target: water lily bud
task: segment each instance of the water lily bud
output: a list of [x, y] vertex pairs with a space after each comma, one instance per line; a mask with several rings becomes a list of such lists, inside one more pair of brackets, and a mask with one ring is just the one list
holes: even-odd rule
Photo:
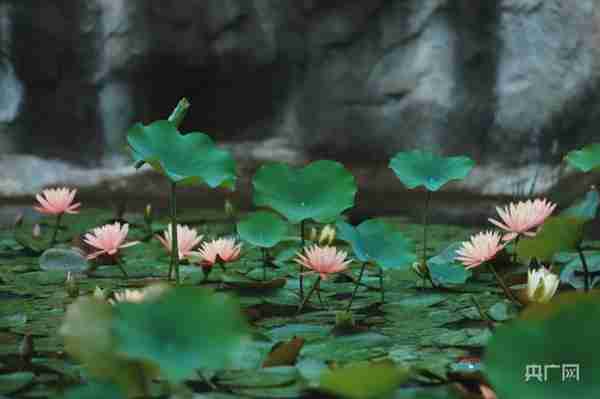
[[151, 225], [153, 218], [152, 206], [151, 204], [147, 204], [145, 208], [144, 214], [144, 218], [145, 222], [147, 225]]
[[14, 220], [13, 226], [16, 228], [21, 226], [23, 224], [24, 216], [22, 212], [19, 212], [16, 216]]
[[309, 236], [309, 240], [312, 241], [316, 241], [318, 236], [318, 232], [316, 228], [314, 227], [313, 226], [310, 230]]
[[319, 239], [319, 244], [322, 245], [331, 245], [331, 243], [335, 240], [336, 232], [335, 228], [328, 224], [323, 227], [320, 234]]
[[542, 267], [537, 270], [530, 270], [528, 273], [527, 292], [528, 298], [531, 302], [544, 303], [549, 302], [556, 292], [560, 282], [559, 277], [555, 274], [551, 273], [548, 269]]
[[23, 338], [19, 346], [19, 354], [21, 357], [25, 362], [29, 362], [33, 354], [34, 350], [34, 343], [31, 334], [27, 333]]
[[65, 288], [67, 293], [69, 297], [74, 298], [78, 297], [79, 293], [79, 285], [77, 281], [74, 277], [71, 272], [67, 272], [67, 278], [65, 284]]
[[97, 299], [102, 301], [106, 301], [108, 296], [107, 292], [103, 289], [98, 286], [96, 286], [93, 293], [93, 297]]
[[427, 272], [427, 268], [426, 267], [422, 261], [418, 261], [420, 262], [414, 262], [411, 267], [411, 268], [415, 274], [416, 274], [420, 277], [424, 277], [425, 276]]
[[32, 237], [37, 239], [41, 237], [41, 228], [39, 224], [35, 224], [32, 230]]
[[227, 217], [232, 218], [235, 216], [236, 211], [234, 206], [232, 202], [228, 199], [226, 199], [224, 205], [224, 210]]
[[355, 324], [352, 313], [348, 311], [337, 311], [336, 314], [335, 328], [338, 329], [351, 329], [355, 327]]

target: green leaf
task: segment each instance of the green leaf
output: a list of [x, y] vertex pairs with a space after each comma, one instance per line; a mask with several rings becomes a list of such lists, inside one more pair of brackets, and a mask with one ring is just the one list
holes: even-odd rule
[[217, 294], [195, 287], [183, 287], [171, 289], [154, 300], [140, 303], [119, 303], [116, 307], [115, 319], [113, 326], [117, 344], [116, 350], [128, 358], [151, 362], [159, 366], [164, 376], [172, 382], [179, 382], [193, 375], [195, 370], [201, 368], [219, 368], [224, 366], [240, 343], [246, 333], [246, 327], [237, 302], [222, 294]]
[[350, 399], [374, 399], [386, 397], [396, 390], [398, 386], [408, 379], [408, 373], [404, 370], [397, 367], [389, 362], [375, 363], [364, 362], [362, 363], [351, 364], [345, 367], [326, 372], [321, 376], [319, 389], [326, 392]]
[[217, 148], [211, 138], [205, 134], [196, 132], [182, 135], [172, 122], [160, 120], [147, 125], [138, 123], [129, 129], [127, 139], [135, 161], [148, 163], [156, 170], [167, 177], [173, 182], [183, 184], [198, 184], [203, 182], [212, 188], [220, 186], [233, 187], [236, 178], [235, 163], [230, 153], [224, 150]]
[[600, 167], [600, 143], [595, 143], [584, 147], [580, 150], [575, 150], [570, 152], [565, 156], [565, 160], [572, 166], [584, 172], [594, 170]]
[[108, 399], [126, 399], [126, 395], [118, 386], [105, 382], [97, 382], [93, 381], [83, 385], [72, 388], [67, 391], [64, 396], [56, 396], [66, 399], [95, 399], [99, 398]]
[[598, 207], [600, 203], [600, 197], [598, 192], [595, 188], [591, 188], [588, 192], [584, 198], [565, 210], [560, 214], [563, 216], [568, 216], [580, 218], [590, 221], [594, 219], [597, 215]]
[[520, 240], [517, 246], [517, 254], [519, 258], [525, 261], [535, 258], [541, 261], [552, 261], [555, 254], [565, 251], [571, 251], [575, 250], [583, 238], [583, 226], [585, 223], [585, 219], [563, 216], [549, 217], [535, 237], [527, 238]]
[[432, 278], [436, 284], [444, 285], [457, 285], [464, 284], [472, 274], [472, 272], [459, 263], [454, 261], [456, 257], [456, 251], [462, 246], [462, 242], [455, 242], [448, 246], [446, 249], [436, 256], [431, 258], [427, 262]]
[[462, 180], [469, 174], [475, 163], [470, 158], [462, 156], [456, 157], [442, 157], [427, 151], [416, 150], [408, 152], [401, 152], [397, 154], [391, 160], [389, 165], [403, 184], [409, 189], [413, 189], [418, 186], [423, 186], [430, 191], [436, 191], [451, 180]]
[[[497, 329], [489, 343], [484, 360], [484, 369], [499, 398], [563, 399], [574, 398], [591, 398], [600, 397], [600, 381], [596, 378], [600, 370], [600, 354], [598, 350], [597, 339], [600, 328], [600, 302], [597, 295], [576, 294], [564, 295], [557, 296], [550, 304], [535, 306], [528, 310], [529, 314]], [[562, 366], [574, 364], [579, 366], [579, 381], [572, 379], [563, 381]], [[526, 368], [537, 365], [542, 367], [542, 382], [533, 377], [526, 381]], [[544, 382], [543, 373], [544, 366], [558, 365], [558, 368], [547, 367], [547, 379]]]
[[[577, 253], [574, 258], [562, 268], [560, 275], [561, 281], [569, 284], [576, 289], [584, 289], [585, 285], [584, 281], [583, 268], [581, 259]], [[584, 254], [588, 269], [589, 272], [600, 272], [600, 252], [589, 252], [585, 251]], [[600, 280], [600, 276], [594, 275], [591, 280], [591, 287], [594, 287]]]
[[269, 207], [282, 214], [291, 222], [295, 224], [308, 219], [312, 219], [318, 222], [327, 223], [335, 219], [340, 213], [354, 205], [354, 200], [357, 189], [354, 177], [341, 163], [325, 160], [314, 162], [302, 168], [294, 168], [282, 163], [274, 163], [262, 166], [255, 175], [253, 181], [255, 205]]
[[358, 260], [362, 262], [372, 262], [385, 269], [389, 268], [404, 267], [408, 267], [415, 261], [416, 257], [414, 253], [414, 243], [405, 237], [390, 224], [378, 219], [370, 219], [355, 227], [343, 221], [337, 221], [336, 226], [339, 233], [338, 238], [349, 243], [352, 247], [354, 253]]
[[274, 213], [265, 211], [260, 211], [251, 214], [237, 224], [237, 230], [241, 239], [255, 246], [266, 248], [270, 248], [276, 245], [284, 239], [288, 229], [287, 223]]

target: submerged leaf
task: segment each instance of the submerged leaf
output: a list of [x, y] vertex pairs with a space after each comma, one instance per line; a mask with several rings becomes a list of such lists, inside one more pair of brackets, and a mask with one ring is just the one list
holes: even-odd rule
[[456, 157], [443, 157], [427, 151], [415, 150], [416, 151], [402, 152], [398, 153], [391, 160], [389, 165], [396, 175], [407, 188], [412, 189], [418, 186], [423, 186], [430, 191], [436, 191], [451, 180], [462, 180], [469, 174], [475, 163], [470, 158], [462, 156]]
[[224, 150], [217, 148], [211, 138], [203, 133], [195, 132], [182, 135], [172, 122], [160, 120], [147, 125], [138, 123], [129, 129], [127, 139], [135, 161], [148, 163], [156, 170], [170, 179], [173, 183], [190, 184], [205, 183], [212, 188], [220, 186], [233, 187], [236, 179], [235, 163], [230, 153]]
[[332, 221], [342, 212], [354, 205], [354, 200], [357, 189], [354, 176], [345, 169], [343, 165], [337, 162], [324, 160], [314, 162], [302, 168], [294, 168], [282, 163], [274, 163], [262, 166], [255, 175], [253, 181], [255, 205], [269, 207], [283, 215], [291, 222], [295, 224], [310, 219], [324, 223]]
[[413, 242], [406, 238], [390, 224], [378, 219], [370, 219], [355, 227], [345, 222], [340, 221], [335, 224], [339, 232], [338, 238], [347, 242], [351, 245], [355, 255], [360, 262], [372, 262], [383, 268], [409, 267], [415, 261], [414, 246]]

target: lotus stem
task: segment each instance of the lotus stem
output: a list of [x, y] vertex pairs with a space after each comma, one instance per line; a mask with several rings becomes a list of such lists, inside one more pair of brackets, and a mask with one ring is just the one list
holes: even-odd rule
[[497, 281], [500, 285], [504, 292], [507, 298], [513, 302], [518, 305], [522, 305], [522, 304], [512, 293], [504, 281], [501, 277], [497, 272], [493, 265], [489, 263], [487, 263], [487, 265], [490, 270], [494, 275]]
[[262, 253], [263, 271], [263, 281], [266, 281], [267, 279], [267, 249], [265, 248], [261, 248]]
[[175, 271], [176, 279], [176, 284], [179, 284], [180, 279], [179, 276], [179, 259], [177, 225], [177, 214], [176, 191], [176, 182], [171, 182], [170, 202], [171, 204], [171, 221], [172, 237], [171, 260], [169, 269], [168, 280], [171, 280], [172, 278], [173, 271]]
[[[300, 300], [302, 301], [304, 297], [303, 281], [302, 266], [303, 265], [299, 265], [299, 288]], [[300, 223], [300, 229], [301, 245], [301, 249], [302, 251], [305, 246], [305, 222], [303, 219]]]
[[424, 213], [423, 214], [423, 243], [422, 260], [425, 272], [424, 275], [424, 279], [426, 278], [435, 289], [436, 286], [431, 276], [431, 274], [427, 262], [427, 251], [428, 225], [428, 221], [429, 209], [432, 193], [431, 191], [427, 190]]
[[191, 105], [187, 99], [188, 98], [182, 98], [177, 105], [169, 117], [168, 121], [173, 123], [177, 127], [179, 127], [183, 121], [186, 115], [188, 110]]
[[356, 294], [359, 286], [362, 279], [365, 268], [366, 268], [367, 262], [363, 262], [362, 266], [361, 267], [358, 279], [355, 286], [351, 297], [346, 309], [347, 312], [351, 310], [351, 307]]
[[380, 267], [379, 282], [380, 289], [381, 295], [381, 302], [384, 303], [385, 301], [385, 295], [383, 277], [384, 270]]
[[517, 260], [517, 254], [518, 244], [520, 240], [520, 234], [518, 234], [515, 239], [514, 244], [514, 250], [512, 262], [514, 264], [516, 264]]
[[50, 243], [50, 247], [54, 246], [56, 242], [58, 232], [60, 227], [60, 224], [63, 214], [61, 213], [57, 215], [53, 232], [52, 237]]
[[580, 259], [584, 273], [584, 291], [588, 293], [590, 286], [590, 275], [589, 270], [585, 256], [580, 246], [578, 246], [577, 249]]
[[118, 267], [123, 274], [125, 278], [126, 279], [130, 278], [129, 277], [119, 256], [116, 257], [116, 262]]
[[302, 301], [297, 311], [298, 315], [303, 309], [310, 299], [310, 298], [315, 291], [319, 288], [321, 280], [321, 276], [318, 276], [315, 282], [310, 290], [306, 296]]

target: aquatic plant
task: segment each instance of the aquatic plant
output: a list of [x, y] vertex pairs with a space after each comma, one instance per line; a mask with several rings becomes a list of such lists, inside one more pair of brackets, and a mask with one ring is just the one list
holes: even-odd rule
[[[179, 260], [183, 260], [193, 254], [193, 249], [199, 245], [203, 237], [202, 235], [199, 235], [196, 229], [183, 225], [177, 224], [177, 231], [178, 243], [177, 247], [179, 252]], [[157, 235], [155, 236], [161, 243], [169, 253], [170, 253], [173, 248], [173, 234], [172, 225], [169, 225], [167, 229], [163, 233], [163, 235]]]
[[260, 211], [249, 214], [237, 224], [237, 231], [241, 239], [255, 246], [260, 248], [262, 254], [263, 276], [263, 280], [266, 280], [266, 272], [269, 255], [268, 250], [281, 242], [284, 238], [288, 229], [288, 224], [277, 215], [271, 212], [264, 211]]
[[240, 256], [241, 250], [243, 244], [237, 242], [235, 238], [231, 237], [226, 237], [204, 242], [198, 250], [198, 251], [191, 253], [200, 257], [200, 263], [205, 274], [205, 278], [207, 278], [214, 265], [219, 264], [224, 270], [224, 264], [230, 262], [237, 260]]
[[128, 277], [126, 272], [118, 255], [119, 251], [124, 248], [130, 247], [139, 243], [139, 241], [133, 241], [124, 243], [129, 231], [129, 225], [117, 222], [113, 224], [109, 224], [93, 229], [91, 233], [87, 233], [84, 238], [84, 242], [98, 250], [87, 256], [87, 259], [94, 259], [101, 255], [105, 254], [113, 257], [124, 276]]
[[327, 246], [322, 247], [318, 245], [303, 247], [303, 251], [298, 253], [295, 262], [313, 272], [318, 274], [317, 278], [313, 286], [301, 304], [299, 310], [302, 310], [303, 306], [309, 301], [312, 294], [315, 290], [319, 293], [319, 287], [321, 280], [325, 280], [332, 274], [338, 273], [347, 270], [348, 266], [352, 260], [347, 258], [348, 254], [344, 251], [339, 250], [335, 247]]
[[[294, 168], [282, 163], [273, 163], [261, 166], [253, 178], [254, 204], [260, 207], [268, 207], [281, 214], [293, 224], [300, 224], [301, 247], [305, 247], [305, 222], [311, 219], [320, 223], [329, 223], [339, 216], [343, 212], [353, 206], [357, 188], [354, 176], [340, 163], [326, 160], [319, 160], [311, 163], [301, 168]], [[299, 286], [300, 301], [304, 299], [303, 276], [300, 267]]]
[[159, 120], [147, 125], [139, 123], [130, 128], [127, 134], [127, 140], [137, 167], [147, 164], [170, 180], [171, 223], [173, 234], [172, 241], [171, 260], [169, 268], [168, 278], [171, 279], [174, 271], [177, 284], [179, 282], [179, 256], [177, 230], [177, 214], [176, 189], [178, 185], [194, 185], [204, 183], [212, 188], [221, 187], [233, 188], [236, 180], [235, 162], [228, 151], [217, 148], [211, 138], [203, 133], [196, 132], [181, 134], [178, 129], [191, 105], [184, 97], [178, 104], [167, 120]]
[[550, 301], [556, 292], [560, 283], [559, 277], [544, 267], [541, 267], [536, 270], [529, 270], [527, 284], [527, 296], [530, 301], [540, 303], [545, 303]]
[[77, 214], [81, 203], [74, 203], [74, 200], [77, 190], [64, 187], [64, 188], [47, 189], [36, 195], [37, 200], [39, 205], [33, 207], [39, 212], [44, 214], [57, 216], [50, 244], [52, 247], [56, 242], [57, 234], [59, 230], [61, 220], [64, 214]]
[[362, 264], [360, 272], [351, 298], [347, 309], [350, 310], [352, 303], [362, 279], [366, 267], [370, 264], [377, 265], [380, 269], [379, 278], [382, 303], [385, 300], [383, 278], [384, 269], [408, 268], [416, 258], [414, 254], [414, 243], [408, 239], [392, 225], [380, 219], [370, 219], [362, 222], [359, 226], [355, 227], [343, 221], [337, 221], [336, 226], [341, 240], [348, 242], [351, 246], [355, 256]]
[[517, 203], [511, 203], [503, 208], [497, 207], [496, 209], [501, 219], [501, 222], [491, 218], [487, 219], [492, 223], [506, 232], [503, 237], [503, 241], [507, 241], [518, 240], [521, 235], [530, 237], [535, 236], [536, 232], [531, 230], [541, 225], [552, 213], [557, 206], [545, 199], [536, 199], [534, 200], [521, 201]]
[[450, 157], [442, 157], [427, 151], [415, 150], [407, 152], [398, 152], [390, 161], [389, 166], [394, 172], [399, 179], [407, 188], [412, 189], [422, 186], [426, 189], [426, 195], [423, 216], [423, 241], [422, 264], [423, 274], [429, 281], [434, 288], [436, 285], [432, 278], [427, 262], [427, 234], [429, 210], [432, 192], [437, 191], [450, 181], [455, 180], [461, 180], [468, 176], [472, 169], [475, 163], [469, 158], [464, 156]]

